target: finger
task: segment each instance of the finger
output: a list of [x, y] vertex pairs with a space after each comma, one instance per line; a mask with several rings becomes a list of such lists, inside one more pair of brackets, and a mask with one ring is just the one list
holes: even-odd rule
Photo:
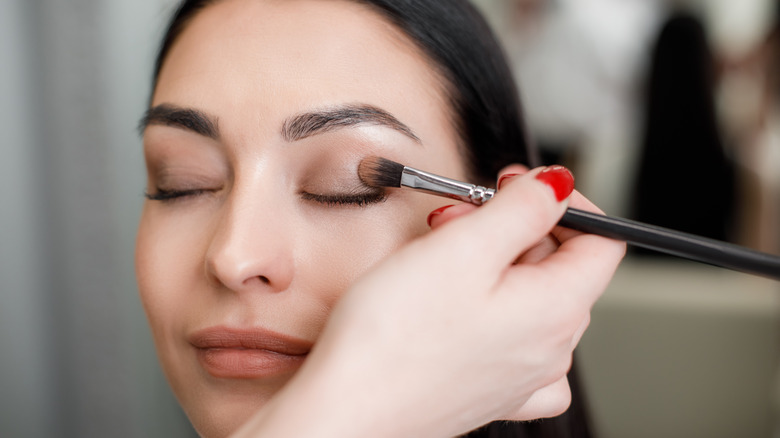
[[579, 343], [581, 339], [588, 327], [590, 322], [591, 318], [590, 312], [588, 312], [583, 319], [579, 327], [575, 333], [572, 338], [571, 349], [573, 350]]
[[[536, 253], [536, 264], [540, 269], [544, 269], [547, 276], [558, 281], [570, 281], [569, 285], [563, 286], [568, 288], [572, 285], [590, 286], [581, 290], [592, 290], [592, 294], [586, 297], [585, 304], [592, 304], [606, 287], [619, 263], [625, 255], [626, 247], [624, 242], [614, 240], [561, 227], [555, 227], [551, 233], [561, 244], [556, 251], [548, 253], [542, 260], [538, 260], [541, 252]], [[600, 214], [604, 213], [579, 192], [574, 191], [570, 198], [570, 205], [575, 208]], [[518, 273], [509, 275], [523, 276], [527, 274]]]
[[510, 174], [515, 174], [522, 175], [527, 173], [531, 170], [527, 166], [520, 164], [511, 164], [499, 170], [499, 175]]
[[560, 245], [556, 238], [553, 235], [549, 234], [542, 238], [537, 244], [522, 254], [516, 259], [515, 264], [531, 264], [539, 262], [555, 251]]
[[452, 205], [443, 207], [433, 211], [428, 217], [428, 223], [431, 229], [436, 229], [453, 219], [464, 215], [478, 208], [477, 206], [470, 204], [460, 204], [458, 205]]
[[[527, 269], [538, 270], [537, 273], [544, 276], [551, 290], [569, 291], [574, 290], [581, 291], [578, 295], [567, 296], [567, 300], [572, 300], [572, 306], [577, 302], [582, 305], [591, 306], [605, 290], [624, 255], [626, 247], [625, 243], [594, 235], [581, 233], [562, 242], [558, 250], [550, 254], [543, 260], [533, 265], [522, 265]], [[510, 275], [520, 275], [523, 273], [517, 272]]]
[[[604, 271], [593, 271], [594, 275], [612, 274], [616, 266], [625, 255], [626, 246], [624, 242], [556, 226], [551, 233], [561, 242], [561, 249], [556, 253], [556, 257], [562, 259], [560, 263], [565, 263], [572, 258], [579, 257], [589, 258], [593, 261], [601, 260]], [[570, 201], [571, 207], [599, 214], [605, 214], [599, 208], [577, 191], [573, 191]], [[583, 259], [582, 267], [589, 269], [594, 265]]]
[[[428, 217], [428, 223], [431, 229], [436, 229], [451, 220], [475, 210], [477, 206], [470, 204], [461, 204], [457, 205], [449, 205], [441, 207], [431, 212]], [[500, 171], [496, 186], [503, 180], [516, 176], [523, 175], [529, 172], [529, 168], [520, 164], [512, 164], [504, 168]], [[547, 244], [546, 237], [540, 244], [529, 250], [536, 253], [535, 249], [541, 245], [546, 249], [551, 246]], [[557, 248], [557, 241], [553, 244]]]
[[[435, 229], [452, 219], [459, 217], [478, 208], [470, 204], [462, 204], [460, 205], [451, 205], [440, 207], [439, 209], [432, 211], [428, 218], [428, 223], [431, 228]], [[529, 172], [529, 168], [520, 164], [512, 164], [502, 169], [499, 173], [499, 177], [497, 181], [496, 187], [499, 187], [501, 181], [516, 176], [523, 175]]]
[[[525, 263], [535, 263], [541, 260], [555, 250], [560, 245], [555, 237], [548, 235], [541, 239], [538, 243], [523, 253], [515, 260], [514, 264]], [[503, 180], [506, 180], [506, 176], [511, 175], [515, 176], [520, 175], [524, 175], [530, 171], [529, 167], [519, 164], [512, 164], [505, 167], [499, 171], [500, 176], [497, 183], [498, 187]]]
[[571, 390], [566, 376], [560, 379], [547, 386], [541, 388], [533, 393], [529, 399], [516, 411], [505, 418], [506, 420], [521, 421], [525, 421], [537, 419], [554, 417], [560, 415], [566, 411], [571, 403]]
[[[598, 214], [604, 214], [604, 212], [580, 193], [576, 190], [571, 194], [569, 206], [571, 207]], [[555, 227], [552, 232], [555, 237], [561, 242], [580, 235], [584, 233], [577, 231], [562, 227]]]
[[463, 259], [473, 268], [496, 272], [502, 270], [516, 259], [518, 255], [530, 248], [548, 234], [565, 210], [568, 199], [557, 200], [561, 194], [560, 185], [543, 181], [566, 171], [557, 169], [555, 175], [550, 175], [549, 169], [537, 169], [525, 175], [514, 177], [504, 183], [491, 201], [472, 213], [462, 217], [441, 229], [441, 233], [431, 233], [432, 238], [447, 241], [436, 243], [462, 254], [472, 254], [476, 256]]
[[499, 176], [496, 183], [496, 188], [500, 188], [503, 182], [510, 178], [526, 174], [530, 171], [527, 167], [519, 164], [513, 164], [503, 168], [499, 173]]

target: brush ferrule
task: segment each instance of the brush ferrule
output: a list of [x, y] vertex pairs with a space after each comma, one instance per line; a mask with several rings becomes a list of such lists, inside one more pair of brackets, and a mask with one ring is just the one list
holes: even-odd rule
[[492, 198], [495, 193], [494, 189], [467, 183], [440, 176], [409, 167], [404, 167], [401, 179], [401, 186], [407, 187], [433, 194], [448, 197], [477, 205], [480, 205]]

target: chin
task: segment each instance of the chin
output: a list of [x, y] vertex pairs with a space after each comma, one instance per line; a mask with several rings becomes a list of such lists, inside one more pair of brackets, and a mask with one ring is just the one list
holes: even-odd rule
[[279, 376], [275, 379], [244, 380], [240, 379], [216, 379], [201, 372], [189, 373], [177, 373], [178, 376], [188, 375], [188, 379], [169, 380], [173, 390], [182, 408], [199, 436], [206, 438], [219, 438], [231, 435], [257, 413], [288, 382], [292, 375]]
[[184, 408], [190, 420], [190, 421], [200, 437], [207, 438], [217, 438], [228, 437], [237, 430], [251, 418], [264, 405], [267, 400], [260, 400], [256, 399], [250, 401], [228, 400], [223, 400], [217, 403], [202, 403], [197, 406], [190, 409]]

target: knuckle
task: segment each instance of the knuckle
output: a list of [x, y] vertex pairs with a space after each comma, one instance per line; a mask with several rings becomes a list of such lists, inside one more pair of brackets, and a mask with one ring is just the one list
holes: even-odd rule
[[572, 398], [571, 391], [568, 385], [561, 385], [562, 387], [556, 391], [556, 393], [551, 401], [547, 414], [548, 417], [555, 417], [561, 415], [567, 411], [571, 404]]
[[570, 388], [566, 379], [561, 380], [536, 391], [528, 401], [528, 402], [522, 405], [511, 415], [506, 418], [510, 420], [523, 421], [545, 418], [556, 417], [566, 412], [571, 405], [572, 397]]

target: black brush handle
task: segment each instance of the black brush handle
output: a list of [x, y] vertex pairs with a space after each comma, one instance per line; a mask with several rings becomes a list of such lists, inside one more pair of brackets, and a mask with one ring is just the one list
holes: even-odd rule
[[713, 265], [780, 280], [780, 257], [724, 242], [626, 219], [610, 217], [572, 208], [569, 208], [560, 221], [559, 225], [571, 229], [623, 241], [633, 245]]

